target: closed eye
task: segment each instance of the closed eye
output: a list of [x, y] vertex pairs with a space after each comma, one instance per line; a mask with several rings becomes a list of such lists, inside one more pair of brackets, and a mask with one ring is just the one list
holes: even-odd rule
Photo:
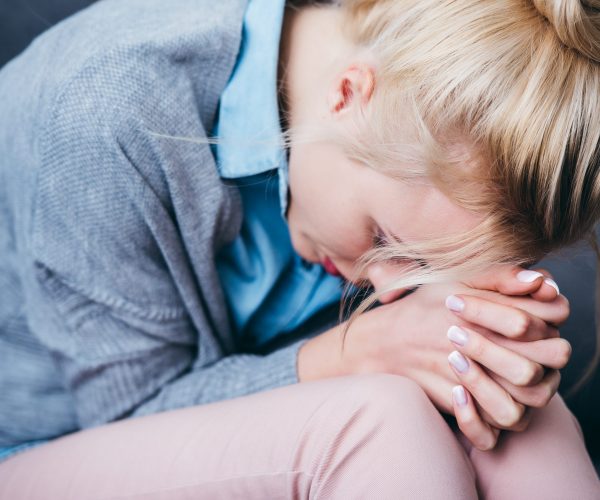
[[[377, 226], [373, 238], [373, 244], [376, 248], [380, 248], [390, 244], [394, 241], [401, 243], [402, 240], [393, 235], [386, 234], [386, 232]], [[413, 260], [421, 267], [424, 268], [428, 267], [427, 261], [422, 259], [417, 258]], [[400, 258], [398, 262], [405, 262], [405, 259]]]
[[373, 237], [373, 245], [376, 247], [382, 247], [387, 245], [390, 243], [390, 239], [381, 228], [377, 227]]

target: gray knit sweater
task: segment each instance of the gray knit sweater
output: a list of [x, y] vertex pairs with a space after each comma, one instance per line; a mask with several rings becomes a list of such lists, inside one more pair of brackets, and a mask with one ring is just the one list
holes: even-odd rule
[[0, 447], [35, 439], [48, 438], [122, 418], [226, 399], [297, 382], [296, 359], [302, 339], [267, 355], [237, 353], [214, 260], [216, 252], [238, 234], [242, 217], [239, 191], [221, 181], [208, 145], [163, 137], [168, 136], [204, 138], [212, 128], [220, 95], [231, 73], [239, 48], [245, 0], [104, 0], [44, 33], [27, 51], [0, 71]]

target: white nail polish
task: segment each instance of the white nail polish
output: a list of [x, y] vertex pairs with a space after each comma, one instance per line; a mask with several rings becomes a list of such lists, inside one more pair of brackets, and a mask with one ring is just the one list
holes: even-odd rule
[[452, 351], [448, 357], [449, 361], [455, 369], [461, 373], [465, 373], [469, 368], [469, 364], [467, 360], [460, 352], [456, 351]]
[[459, 385], [453, 387], [452, 392], [454, 400], [457, 404], [459, 406], [464, 406], [467, 404], [467, 400], [466, 393], [463, 386]]
[[447, 330], [447, 335], [448, 339], [458, 345], [463, 346], [467, 343], [468, 338], [466, 332], [460, 328], [456, 326], [452, 326]]
[[543, 281], [547, 284], [555, 289], [557, 293], [557, 295], [560, 295], [560, 291], [558, 286], [556, 282], [553, 280], [549, 278], [547, 278]]
[[543, 274], [540, 273], [535, 271], [525, 270], [520, 272], [516, 275], [516, 276], [519, 281], [522, 282], [526, 283], [530, 283], [534, 281], [540, 277], [543, 277]]
[[445, 303], [446, 307], [452, 311], [457, 312], [461, 312], [464, 310], [465, 304], [463, 300], [458, 297], [457, 297], [453, 295], [447, 297]]

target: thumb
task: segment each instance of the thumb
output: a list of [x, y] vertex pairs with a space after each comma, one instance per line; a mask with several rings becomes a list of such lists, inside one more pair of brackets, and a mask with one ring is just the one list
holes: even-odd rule
[[527, 269], [521, 266], [505, 265], [497, 265], [491, 267], [486, 271], [467, 280], [464, 284], [476, 289], [493, 291], [501, 293], [505, 295], [514, 295], [518, 296], [529, 295], [537, 292], [544, 283], [545, 276], [541, 272]]

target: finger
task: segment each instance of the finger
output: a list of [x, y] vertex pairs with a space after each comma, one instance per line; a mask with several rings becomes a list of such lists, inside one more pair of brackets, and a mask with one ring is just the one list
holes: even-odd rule
[[449, 369], [451, 378], [440, 376], [433, 372], [428, 370], [422, 370], [411, 373], [410, 378], [418, 382], [430, 400], [439, 411], [450, 414], [454, 414], [451, 394], [451, 390], [456, 381], [453, 373]]
[[487, 375], [478, 364], [474, 361], [465, 357], [457, 351], [452, 351], [448, 357], [449, 362], [462, 385], [469, 391], [486, 412], [488, 412], [497, 423], [504, 428], [510, 429], [512, 426], [516, 425], [524, 414], [525, 408], [522, 404], [514, 401], [508, 392]]
[[550, 335], [558, 338], [558, 331], [536, 316], [532, 315], [521, 309], [473, 296], [463, 295], [452, 295], [446, 298], [446, 305], [448, 309], [465, 321], [481, 326], [510, 338], [516, 338], [523, 341], [532, 341], [546, 338]]
[[488, 271], [471, 278], [464, 283], [473, 288], [498, 292], [505, 295], [529, 295], [536, 292], [544, 283], [544, 276], [541, 272], [529, 270], [519, 266], [502, 265], [492, 266]]
[[570, 307], [568, 299], [563, 295], [557, 296], [554, 300], [545, 302], [534, 299], [532, 296], [509, 296], [487, 291], [478, 291], [477, 296], [490, 301], [520, 309], [554, 326], [558, 326], [568, 319], [570, 312]]
[[484, 451], [490, 450], [496, 445], [499, 433], [499, 430], [493, 428], [488, 424], [484, 422], [478, 414], [472, 399], [467, 391], [461, 384], [452, 388], [453, 404], [453, 408], [457, 423], [461, 431], [477, 449]]
[[529, 407], [538, 408], [543, 408], [548, 404], [557, 391], [560, 384], [561, 375], [559, 370], [548, 370], [541, 382], [535, 386], [529, 387], [524, 387], [516, 386], [497, 374], [491, 372], [487, 372], [489, 376], [511, 394], [513, 399]]
[[572, 348], [570, 343], [564, 338], [551, 338], [528, 342], [523, 342], [519, 340], [509, 339], [503, 336], [475, 326], [470, 329], [474, 329], [493, 343], [509, 349], [534, 362], [553, 369], [562, 369], [567, 365], [572, 353]]
[[451, 326], [447, 332], [447, 336], [459, 352], [478, 362], [478, 364], [496, 373], [517, 386], [530, 386], [539, 383], [544, 375], [544, 367], [540, 364], [532, 361], [514, 352], [491, 341], [475, 331], [465, 327]]
[[544, 275], [544, 279], [542, 285], [535, 291], [531, 293], [532, 298], [539, 301], [546, 302], [550, 302], [557, 298], [556, 297], [560, 295], [560, 290], [557, 284], [554, 280], [552, 276], [547, 270], [541, 268], [537, 268], [532, 271], [540, 273]]
[[526, 407], [523, 415], [519, 421], [514, 425], [509, 428], [504, 427], [496, 422], [494, 418], [488, 413], [475, 401], [475, 404], [480, 416], [484, 422], [488, 423], [491, 427], [502, 430], [507, 430], [519, 432], [524, 431], [528, 426], [531, 420], [532, 415], [531, 408]]

